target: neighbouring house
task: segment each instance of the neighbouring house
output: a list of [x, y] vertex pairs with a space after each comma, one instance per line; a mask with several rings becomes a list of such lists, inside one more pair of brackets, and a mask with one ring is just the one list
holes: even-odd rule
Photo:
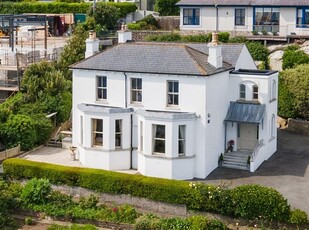
[[215, 1], [211, 0], [182, 0], [176, 4], [180, 7], [180, 30], [224, 31], [228, 31], [236, 35], [245, 35], [250, 33], [253, 31], [261, 32], [263, 31], [282, 36], [293, 35], [309, 35], [309, 4], [308, 0], [261, 0], [219, 0]]
[[[244, 44], [230, 44], [218, 45], [216, 36], [213, 36], [213, 43], [201, 44], [125, 42], [132, 39], [131, 31], [121, 30], [119, 34], [119, 44], [98, 54], [98, 41], [93, 34], [86, 40], [86, 59], [71, 66], [73, 73], [73, 146], [77, 147], [80, 161], [84, 166], [109, 170], [120, 170], [135, 169], [143, 175], [162, 178], [181, 179], [204, 178], [217, 167], [221, 152], [227, 156], [248, 153], [251, 158], [250, 170], [254, 171], [263, 161], [268, 159], [277, 149], [276, 119], [277, 115], [277, 95], [278, 73], [274, 71], [263, 71], [257, 70], [253, 60]], [[225, 153], [231, 149], [233, 153]]]

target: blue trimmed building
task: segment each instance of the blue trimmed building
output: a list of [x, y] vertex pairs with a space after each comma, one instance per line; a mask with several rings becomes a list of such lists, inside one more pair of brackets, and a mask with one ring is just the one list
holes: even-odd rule
[[252, 31], [267, 33], [271, 35], [278, 35], [283, 36], [292, 35], [309, 36], [309, 0], [226, 0], [182, 0], [176, 4], [180, 7], [180, 30], [191, 30], [211, 32], [212, 31], [226, 31], [230, 32], [234, 35], [246, 35], [251, 34]]

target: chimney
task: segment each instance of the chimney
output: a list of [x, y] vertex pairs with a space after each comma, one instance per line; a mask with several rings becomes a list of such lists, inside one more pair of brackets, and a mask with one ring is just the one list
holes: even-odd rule
[[93, 55], [98, 52], [99, 52], [99, 39], [96, 38], [96, 32], [95, 32], [91, 30], [90, 32], [89, 30], [89, 36], [86, 40], [86, 47], [85, 58], [87, 58]]
[[209, 49], [208, 62], [210, 64], [217, 68], [221, 68], [223, 64], [222, 56], [221, 52], [222, 48], [221, 47], [218, 43], [218, 33], [213, 32], [212, 35], [212, 42], [208, 44]]
[[121, 30], [118, 31], [118, 43], [126, 43], [128, 41], [132, 40], [132, 32], [128, 30], [128, 29], [127, 25], [123, 24], [122, 23]]

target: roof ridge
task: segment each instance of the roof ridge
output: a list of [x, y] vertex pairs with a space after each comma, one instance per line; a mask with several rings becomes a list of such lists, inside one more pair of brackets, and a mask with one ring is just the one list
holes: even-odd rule
[[186, 45], [184, 47], [186, 51], [190, 56], [193, 60], [197, 66], [197, 67], [201, 72], [202, 73], [206, 75], [208, 75], [208, 73], [207, 72], [199, 62], [192, 52], [192, 51], [197, 52], [203, 55], [208, 57], [208, 55], [204, 53], [190, 47]]

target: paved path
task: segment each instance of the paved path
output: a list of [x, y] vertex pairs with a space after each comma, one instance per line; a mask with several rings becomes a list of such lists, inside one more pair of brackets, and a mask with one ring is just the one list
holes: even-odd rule
[[277, 189], [283, 196], [287, 198], [292, 207], [299, 208], [305, 211], [309, 214], [309, 136], [304, 136], [291, 133], [285, 130], [278, 130], [278, 151], [269, 160], [265, 162], [253, 173], [246, 171], [223, 168], [218, 168], [211, 173], [204, 181], [208, 183], [217, 185], [222, 184], [233, 187], [244, 184], [259, 184]]
[[33, 161], [43, 162], [61, 165], [78, 167], [82, 167], [82, 165], [78, 160], [76, 161], [71, 160], [71, 151], [67, 149], [48, 147], [43, 147], [26, 154], [21, 156], [21, 158]]

